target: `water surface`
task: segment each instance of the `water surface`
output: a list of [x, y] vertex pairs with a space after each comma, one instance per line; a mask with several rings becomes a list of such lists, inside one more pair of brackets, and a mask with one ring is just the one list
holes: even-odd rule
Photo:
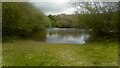
[[84, 44], [87, 40], [89, 36], [89, 34], [83, 29], [68, 28], [50, 28], [45, 31], [38, 31], [33, 33], [29, 35], [28, 39], [34, 40], [35, 41], [40, 42], [43, 41], [41, 42], [54, 43], [59, 43], [74, 44]]
[[89, 34], [83, 29], [67, 28], [49, 28], [51, 29], [47, 29], [47, 37], [46, 42], [51, 43], [64, 43], [77, 44], [84, 44], [87, 40], [89, 36]]

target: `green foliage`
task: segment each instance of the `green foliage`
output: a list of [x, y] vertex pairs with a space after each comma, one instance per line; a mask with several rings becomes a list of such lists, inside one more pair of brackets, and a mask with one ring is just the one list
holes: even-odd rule
[[37, 30], [41, 30], [45, 29], [45, 27], [49, 21], [49, 20], [41, 11], [37, 9], [33, 6], [32, 5], [31, 3], [23, 2], [3, 2], [2, 5], [2, 11], [3, 11], [2, 15], [2, 19], [3, 23], [2, 21], [3, 27], [3, 37], [6, 36], [22, 36]]
[[73, 14], [69, 15], [63, 14], [59, 14], [61, 15], [50, 15], [48, 16], [52, 21], [51, 27], [55, 27], [64, 28], [72, 28], [79, 27], [78, 24], [78, 20], [76, 16], [76, 15]]
[[56, 22], [56, 17], [50, 14], [49, 13], [48, 18], [49, 18], [51, 22], [49, 24], [50, 27], [54, 27]]
[[92, 33], [93, 37], [92, 38], [94, 37], [95, 38], [101, 39], [100, 38], [106, 39], [113, 38], [117, 38], [117, 33], [118, 29], [117, 25], [118, 27], [118, 12], [117, 11], [115, 12], [107, 13], [93, 14], [79, 14], [78, 18], [80, 23], [78, 24], [82, 25], [81, 24], [85, 26], [86, 29], [92, 29]]
[[115, 2], [102, 2], [104, 3], [100, 2], [102, 3], [98, 2], [93, 2], [95, 3], [87, 2], [84, 3], [80, 2], [73, 2], [73, 6], [74, 4], [75, 8], [80, 7], [83, 9], [77, 9], [77, 13], [79, 21], [79, 25], [81, 25], [85, 27], [83, 28], [91, 29], [92, 31], [92, 36], [91, 36], [93, 40], [106, 39], [114, 38], [117, 39], [118, 33], [117, 35], [118, 29], [118, 6], [117, 4], [119, 3]]

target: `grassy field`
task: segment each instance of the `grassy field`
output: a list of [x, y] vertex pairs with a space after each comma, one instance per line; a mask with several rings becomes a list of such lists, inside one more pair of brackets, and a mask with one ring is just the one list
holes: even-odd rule
[[0, 68], [2, 65], [2, 43], [0, 43]]
[[8, 66], [117, 66], [118, 64], [118, 47], [116, 42], [108, 42], [100, 43], [100, 42], [84, 44], [85, 45], [75, 44], [53, 44], [41, 42], [37, 42], [28, 40], [18, 40], [11, 43], [3, 43], [3, 65]]

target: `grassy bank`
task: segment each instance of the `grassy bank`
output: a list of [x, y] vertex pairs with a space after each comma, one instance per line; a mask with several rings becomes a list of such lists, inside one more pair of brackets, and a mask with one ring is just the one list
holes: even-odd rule
[[24, 40], [20, 40], [10, 43], [3, 43], [3, 65], [8, 66], [117, 66], [118, 64], [118, 47], [116, 42], [112, 42], [98, 43], [100, 42], [85, 44], [86, 45], [74, 44], [52, 44], [41, 42], [30, 41]]
[[2, 43], [0, 43], [0, 67], [2, 67]]

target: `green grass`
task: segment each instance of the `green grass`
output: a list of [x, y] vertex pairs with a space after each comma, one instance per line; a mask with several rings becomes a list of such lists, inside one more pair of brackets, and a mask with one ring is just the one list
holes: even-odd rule
[[2, 43], [0, 43], [0, 67], [2, 67]]
[[11, 43], [3, 43], [3, 65], [8, 66], [117, 66], [118, 64], [118, 47], [116, 42], [108, 42], [100, 43], [100, 42], [84, 44], [85, 45], [75, 44], [53, 44], [41, 42], [37, 42], [28, 40], [18, 40]]

